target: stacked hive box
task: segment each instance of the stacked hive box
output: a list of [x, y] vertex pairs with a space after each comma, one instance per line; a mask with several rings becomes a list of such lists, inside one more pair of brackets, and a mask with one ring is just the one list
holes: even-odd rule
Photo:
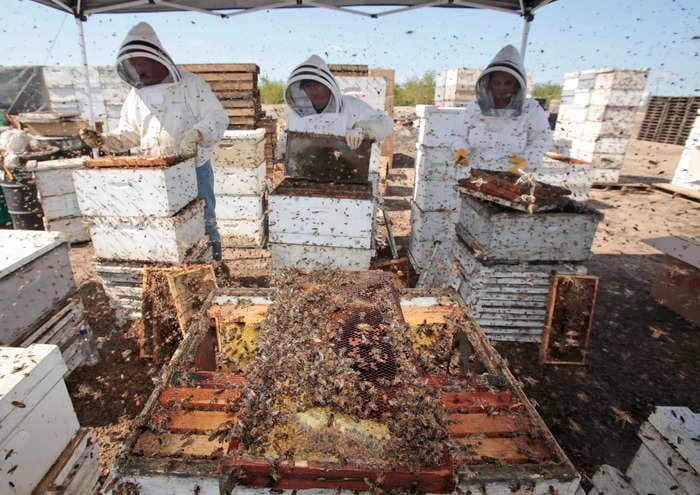
[[32, 161], [27, 163], [27, 170], [32, 173], [37, 185], [37, 191], [44, 215], [45, 230], [62, 232], [69, 242], [73, 243], [87, 241], [89, 237], [88, 229], [83, 222], [72, 179], [72, 172], [83, 167], [84, 159], [80, 158], [65, 159], [36, 162]]
[[561, 211], [529, 214], [504, 208], [488, 202], [478, 200], [465, 193], [461, 193], [461, 206], [456, 230], [459, 241], [454, 244], [453, 255], [454, 265], [458, 270], [460, 279], [459, 292], [473, 316], [488, 337], [494, 340], [507, 340], [539, 342], [544, 327], [552, 274], [582, 274], [587, 271], [581, 263], [591, 257], [590, 249], [601, 214], [596, 211], [572, 205], [566, 212]]
[[452, 143], [460, 134], [461, 109], [419, 105], [416, 110], [420, 120], [417, 146], [414, 189], [411, 204], [411, 233], [408, 252], [412, 264], [419, 273], [429, 270], [431, 278], [430, 284], [435, 286], [456, 285], [456, 280], [449, 268], [448, 254], [455, 239], [455, 226], [459, 212], [459, 194], [453, 189], [458, 180], [468, 174], [467, 169], [455, 165]]
[[61, 234], [37, 231], [8, 230], [0, 232], [0, 296], [3, 305], [0, 311], [0, 344], [26, 346], [35, 343], [58, 344], [70, 371], [82, 363], [83, 358], [78, 337], [80, 327], [85, 325], [84, 310], [80, 298], [75, 294], [75, 285], [68, 255], [68, 245]]
[[[454, 107], [462, 107], [476, 99], [476, 84], [481, 73], [481, 69], [459, 68], [461, 69], [451, 69], [438, 73], [435, 78], [435, 89], [434, 104], [437, 106]], [[527, 95], [530, 96], [530, 92], [533, 85], [532, 73], [528, 71], [527, 76], [528, 90]]]
[[690, 131], [672, 182], [675, 185], [698, 191], [700, 191], [700, 109], [699, 109], [693, 125]]
[[[29, 494], [34, 490], [79, 430], [79, 423], [63, 380], [66, 368], [58, 348], [53, 345], [35, 344], [27, 348], [0, 347], [0, 447], [3, 470], [3, 494]], [[91, 484], [81, 493], [93, 493], [97, 479], [97, 467], [95, 462]]]
[[229, 129], [256, 129], [258, 125], [258, 120], [264, 117], [261, 106], [259, 90], [257, 84], [258, 80], [259, 68], [256, 64], [200, 64], [180, 65], [182, 69], [195, 73], [207, 82], [226, 110], [229, 117]]
[[266, 186], [265, 137], [266, 132], [263, 128], [252, 131], [227, 131], [217, 146], [212, 158], [215, 178], [216, 213], [219, 230], [225, 247], [258, 247], [264, 244], [266, 233], [266, 216], [263, 205]]
[[270, 218], [269, 223], [272, 264], [275, 271], [290, 267], [310, 269], [333, 268], [349, 270], [367, 270], [374, 252], [375, 216], [376, 204], [369, 184], [319, 184], [302, 179], [286, 178], [270, 195]]
[[554, 137], [556, 150], [564, 155], [591, 162], [596, 170], [596, 182], [616, 183], [634, 124], [634, 120], [644, 94], [649, 69], [630, 70], [607, 68], [609, 69], [590, 70], [565, 74], [563, 89]]
[[198, 201], [194, 159], [171, 164], [167, 161], [157, 161], [129, 156], [130, 166], [123, 166], [119, 158], [110, 159], [109, 163], [88, 161], [86, 168], [74, 171], [74, 182], [81, 212], [91, 224], [90, 233], [97, 261], [96, 270], [99, 275], [109, 274], [103, 281], [112, 306], [117, 312], [118, 319], [125, 317], [132, 319], [138, 317], [135, 306], [140, 308], [140, 288], [131, 286], [135, 273], [141, 273], [144, 264], [180, 265], [191, 260], [199, 254], [199, 248], [205, 245], [204, 237], [203, 200]]

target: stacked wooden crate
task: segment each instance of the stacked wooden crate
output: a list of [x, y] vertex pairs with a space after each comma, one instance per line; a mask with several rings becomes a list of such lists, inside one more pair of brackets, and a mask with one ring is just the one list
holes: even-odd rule
[[700, 108], [698, 108], [693, 124], [687, 139], [671, 184], [697, 191], [700, 191]]
[[113, 157], [86, 161], [86, 168], [74, 171], [74, 183], [82, 215], [90, 222], [90, 233], [94, 249], [98, 274], [109, 274], [103, 279], [106, 291], [119, 319], [123, 317], [133, 319], [139, 316], [134, 307], [140, 299], [140, 290], [131, 290], [135, 272], [140, 272], [144, 264], [179, 265], [190, 261], [206, 245], [203, 214], [204, 202], [198, 199], [194, 159], [182, 161], [176, 158]]
[[217, 145], [212, 158], [214, 170], [214, 190], [216, 197], [216, 214], [219, 231], [222, 237], [222, 242], [225, 247], [259, 247], [264, 244], [266, 235], [266, 214], [264, 210], [264, 195], [266, 188], [265, 129], [258, 129], [253, 131], [227, 131], [222, 139]]
[[459, 194], [453, 189], [459, 179], [468, 175], [468, 169], [455, 164], [452, 143], [461, 133], [461, 110], [456, 108], [439, 108], [434, 106], [420, 105], [416, 107], [419, 119], [414, 188], [411, 203], [411, 234], [408, 251], [409, 257], [414, 268], [420, 273], [427, 270], [431, 272], [431, 285], [456, 287], [457, 281], [454, 270], [450, 270], [448, 254], [456, 238], [454, 226], [458, 218], [460, 201]]
[[229, 129], [255, 129], [258, 125], [258, 120], [264, 117], [261, 106], [258, 85], [259, 67], [255, 64], [237, 63], [235, 64], [195, 64], [179, 65], [183, 69], [195, 73], [207, 82], [224, 107], [229, 118]]
[[265, 129], [265, 143], [264, 152], [266, 167], [270, 174], [275, 158], [275, 150], [277, 139], [277, 128], [278, 122], [277, 118], [266, 116], [258, 120], [258, 128]]
[[584, 274], [587, 270], [582, 263], [591, 257], [590, 250], [597, 226], [602, 217], [599, 212], [572, 204], [560, 211], [552, 211], [530, 214], [505, 208], [486, 201], [481, 201], [462, 191], [459, 218], [456, 228], [458, 239], [453, 248], [453, 259], [460, 276], [459, 292], [468, 308], [487, 336], [494, 340], [509, 340], [531, 342], [539, 342], [544, 328], [552, 274]]
[[[66, 367], [58, 347], [53, 345], [35, 344], [28, 348], [0, 347], [0, 448], [3, 470], [3, 493], [12, 494], [46, 493], [42, 480], [56, 462], [60, 462], [62, 452], [70, 446], [74, 437], [79, 430], [79, 423], [63, 379]], [[93, 460], [89, 476], [84, 477], [85, 482], [84, 491], [64, 491], [60, 494], [94, 493], [97, 480], [97, 465]]]
[[641, 140], [680, 145], [684, 145], [689, 137], [700, 106], [700, 97], [674, 97], [652, 96], [649, 100], [647, 107], [637, 138]]
[[37, 231], [5, 230], [0, 233], [0, 298], [3, 302], [0, 312], [0, 344], [24, 347], [34, 343], [58, 345], [70, 372], [84, 361], [78, 335], [80, 328], [86, 324], [83, 305], [77, 294], [69, 259], [67, 241], [58, 233]]
[[597, 172], [596, 182], [613, 183], [617, 181], [634, 125], [634, 120], [644, 95], [649, 69], [636, 69], [632, 70], [607, 68], [606, 69], [582, 71], [565, 74], [560, 107], [554, 134], [555, 150], [565, 155], [592, 163]]
[[28, 161], [26, 168], [33, 176], [36, 182], [38, 195], [44, 214], [44, 225], [46, 230], [61, 232], [69, 242], [74, 243], [90, 240], [87, 226], [83, 223], [72, 179], [72, 172], [83, 167], [84, 158], [70, 158], [66, 159], [43, 161]]

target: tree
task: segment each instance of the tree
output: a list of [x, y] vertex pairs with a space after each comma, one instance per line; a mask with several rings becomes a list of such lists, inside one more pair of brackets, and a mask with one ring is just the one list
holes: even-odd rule
[[427, 71], [421, 78], [411, 78], [402, 84], [395, 85], [395, 91], [394, 102], [396, 106], [413, 106], [419, 104], [434, 104], [435, 78], [435, 73], [431, 71]]
[[259, 87], [261, 103], [266, 104], [280, 104], [284, 103], [284, 83], [281, 81], [270, 80], [265, 76], [261, 76], [261, 83]]
[[542, 84], [535, 84], [532, 90], [532, 94], [534, 98], [546, 98], [545, 108], [548, 108], [550, 103], [552, 99], [557, 99], [561, 98], [562, 86], [551, 82], [549, 82]]

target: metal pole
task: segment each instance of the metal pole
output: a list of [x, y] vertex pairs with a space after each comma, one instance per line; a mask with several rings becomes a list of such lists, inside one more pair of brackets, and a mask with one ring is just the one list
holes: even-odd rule
[[[88, 102], [88, 119], [91, 128], [95, 129], [95, 122], [93, 102], [91, 91], [91, 87], [89, 75], [89, 70], [86, 51], [85, 36], [83, 26], [83, 22], [80, 17], [75, 16], [79, 37], [79, 43], [83, 64], [84, 82], [86, 90]], [[93, 155], [96, 159], [99, 154], [99, 150], [93, 147]]]
[[520, 52], [522, 61], [524, 62], [525, 55], [529, 32], [530, 24], [532, 17], [528, 15], [523, 16], [524, 22], [521, 43], [521, 47]]

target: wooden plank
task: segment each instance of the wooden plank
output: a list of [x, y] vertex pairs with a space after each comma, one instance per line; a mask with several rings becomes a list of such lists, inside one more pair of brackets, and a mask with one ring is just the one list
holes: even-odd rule
[[222, 457], [228, 446], [228, 442], [220, 439], [210, 440], [207, 435], [192, 435], [168, 433], [156, 433], [147, 430], [139, 436], [132, 450], [132, 454], [148, 457], [182, 457], [198, 459], [218, 459]]
[[473, 413], [482, 413], [496, 411], [512, 410], [520, 408], [521, 404], [517, 402], [513, 402], [513, 398], [510, 392], [449, 392], [442, 395], [443, 405], [448, 412]]
[[252, 127], [256, 125], [258, 119], [254, 117], [243, 117], [229, 116], [229, 125], [243, 125]]
[[257, 80], [257, 76], [252, 73], [233, 73], [229, 72], [221, 73], [207, 73], [201, 72], [197, 74], [207, 82], [218, 82], [222, 81], [226, 82], [235, 81], [248, 81], [253, 82]]
[[250, 117], [255, 119], [258, 113], [255, 108], [233, 108], [225, 107], [226, 114], [230, 117]]
[[250, 324], [259, 322], [266, 318], [270, 307], [270, 304], [250, 304], [246, 305], [228, 304], [223, 305], [212, 305], [207, 312], [209, 316], [225, 323], [246, 323]]
[[57, 477], [64, 469], [69, 462], [75, 462], [79, 457], [82, 451], [78, 448], [80, 447], [84, 450], [85, 446], [90, 439], [85, 437], [88, 435], [88, 428], [81, 428], [72, 438], [70, 442], [34, 489], [31, 495], [43, 495], [51, 486]]
[[189, 387], [171, 387], [163, 390], [159, 398], [160, 403], [165, 409], [180, 408], [187, 409], [208, 410], [225, 411], [230, 409], [232, 404], [240, 395], [240, 391], [233, 389], [191, 388]]
[[189, 378], [196, 382], [200, 386], [204, 388], [232, 388], [246, 384], [247, 382], [244, 376], [226, 372], [204, 371], [199, 371]]
[[221, 91], [244, 90], [252, 90], [256, 89], [256, 84], [252, 81], [218, 81], [209, 83], [210, 87], [214, 92]]
[[174, 433], [186, 433], [191, 432], [196, 433], [209, 434], [215, 431], [222, 425], [227, 422], [235, 422], [236, 418], [236, 414], [219, 411], [179, 410], [159, 415], [153, 417], [157, 424], [165, 424], [167, 429]]
[[216, 95], [218, 99], [223, 101], [230, 100], [234, 100], [249, 101], [254, 102], [259, 101], [260, 96], [258, 91], [250, 91], [240, 90], [238, 91], [217, 91]]
[[251, 113], [256, 113], [257, 103], [252, 99], [222, 99], [218, 94], [217, 96], [221, 101], [225, 109], [250, 109]]
[[259, 73], [259, 65], [252, 63], [229, 63], [225, 64], [181, 64], [177, 66], [180, 68], [192, 72], [198, 73], [201, 72], [251, 72], [257, 74]]
[[671, 184], [663, 183], [650, 184], [652, 188], [658, 190], [671, 194], [681, 196], [687, 199], [694, 200], [692, 201], [700, 202], [700, 192], [689, 189], [684, 187]]
[[405, 322], [410, 326], [419, 325], [424, 323], [429, 324], [440, 324], [445, 323], [451, 319], [459, 318], [463, 314], [458, 305], [432, 306], [410, 306], [402, 305], [401, 309]]
[[491, 415], [484, 413], [477, 413], [465, 414], [453, 413], [448, 415], [447, 424], [447, 430], [450, 437], [457, 438], [473, 435], [483, 435], [487, 437], [507, 436], [520, 433], [525, 433], [529, 431], [530, 423], [526, 415], [518, 414], [501, 414]]
[[452, 452], [453, 461], [456, 465], [465, 464], [497, 463], [506, 464], [542, 463], [553, 455], [543, 439], [519, 436], [510, 438], [462, 438], [453, 440], [456, 450]]

